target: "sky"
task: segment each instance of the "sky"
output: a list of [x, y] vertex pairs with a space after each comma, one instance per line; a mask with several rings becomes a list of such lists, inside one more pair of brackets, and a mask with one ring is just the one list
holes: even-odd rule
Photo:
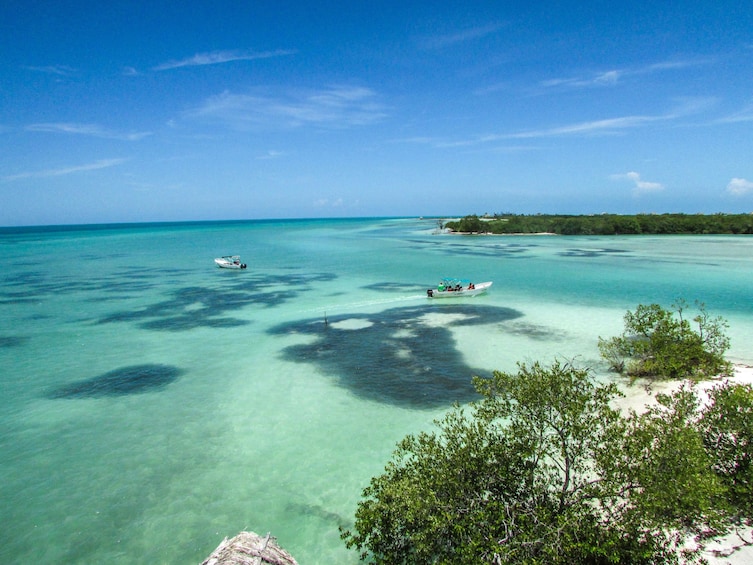
[[4, 0], [0, 5], [0, 226], [284, 218], [444, 216], [504, 213], [753, 213], [753, 3], [747, 0], [525, 2], [515, 1], [326, 1], [88, 1]]

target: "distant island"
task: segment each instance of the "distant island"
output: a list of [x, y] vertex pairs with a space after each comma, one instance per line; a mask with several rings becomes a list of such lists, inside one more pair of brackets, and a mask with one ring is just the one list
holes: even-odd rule
[[673, 213], [669, 214], [647, 214], [627, 215], [609, 214], [587, 215], [547, 215], [543, 214], [527, 215], [515, 214], [469, 215], [458, 220], [442, 222], [441, 227], [453, 232], [477, 234], [533, 234], [546, 233], [560, 235], [698, 235], [722, 234], [741, 235], [753, 234], [753, 214], [690, 214]]

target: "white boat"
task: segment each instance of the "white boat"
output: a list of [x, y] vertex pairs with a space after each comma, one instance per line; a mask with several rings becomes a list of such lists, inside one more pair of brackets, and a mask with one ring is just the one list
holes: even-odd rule
[[449, 298], [470, 296], [474, 296], [485, 292], [492, 286], [493, 282], [489, 281], [475, 284], [469, 281], [465, 280], [450, 278], [446, 278], [439, 282], [436, 289], [427, 289], [427, 296], [430, 298]]
[[235, 269], [246, 269], [247, 267], [246, 263], [241, 263], [239, 255], [232, 255], [230, 256], [225, 256], [213, 259], [214, 261], [220, 268]]

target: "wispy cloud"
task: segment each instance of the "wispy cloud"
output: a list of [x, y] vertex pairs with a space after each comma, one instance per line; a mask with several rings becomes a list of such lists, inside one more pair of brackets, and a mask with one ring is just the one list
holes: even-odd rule
[[543, 81], [541, 85], [548, 88], [555, 87], [570, 87], [574, 88], [581, 87], [586, 87], [609, 86], [617, 84], [619, 80], [624, 73], [620, 70], [611, 70], [584, 77], [556, 78]]
[[369, 88], [354, 86], [338, 86], [314, 91], [286, 93], [278, 97], [248, 94], [235, 94], [226, 92], [210, 98], [200, 107], [188, 113], [188, 117], [220, 122], [237, 129], [276, 129], [293, 128], [309, 125], [336, 128], [365, 125], [373, 123], [385, 117], [385, 109], [377, 100], [377, 94]]
[[753, 104], [751, 104], [739, 111], [723, 118], [719, 120], [719, 123], [738, 123], [749, 122], [753, 121]]
[[280, 151], [274, 150], [269, 150], [265, 153], [257, 156], [255, 160], [270, 160], [279, 158], [284, 156], [286, 154]]
[[60, 133], [89, 136], [101, 138], [131, 141], [136, 141], [153, 134], [150, 132], [134, 132], [128, 133], [118, 132], [106, 129], [96, 124], [60, 123], [40, 123], [28, 125], [25, 129], [28, 131], [37, 132]]
[[24, 66], [25, 69], [30, 70], [35, 72], [39, 72], [47, 74], [51, 74], [59, 76], [70, 76], [76, 73], [78, 71], [71, 67], [63, 65], [51, 65], [47, 66]]
[[694, 57], [696, 58], [670, 60], [657, 62], [634, 70], [632, 74], [643, 74], [667, 70], [671, 70], [688, 68], [710, 64], [714, 63], [716, 59], [712, 57]]
[[259, 52], [229, 50], [227, 51], [215, 51], [207, 53], [199, 53], [185, 59], [168, 61], [154, 67], [153, 70], [158, 71], [162, 71], [185, 67], [222, 64], [237, 61], [245, 61], [271, 58], [292, 55], [297, 51], [291, 50], [278, 50]]
[[439, 139], [435, 137], [416, 137], [403, 140], [404, 142], [421, 143], [446, 148], [478, 145], [508, 140], [534, 139], [555, 137], [580, 136], [616, 135], [627, 131], [644, 127], [657, 123], [668, 122], [700, 112], [715, 101], [702, 98], [686, 98], [678, 101], [677, 105], [665, 114], [649, 115], [632, 115], [584, 121], [544, 128], [505, 133], [490, 133], [457, 140]]
[[726, 190], [728, 193], [734, 196], [741, 196], [753, 192], [753, 181], [749, 181], [743, 178], [733, 178], [728, 184]]
[[321, 198], [313, 202], [314, 207], [321, 207], [342, 208], [345, 203], [343, 199], [339, 198], [332, 200], [325, 198]]
[[627, 173], [611, 175], [610, 179], [619, 181], [626, 180], [633, 183], [633, 193], [636, 195], [640, 195], [646, 193], [655, 192], [664, 190], [664, 187], [661, 183], [642, 180], [641, 175], [637, 172], [632, 171]]
[[108, 168], [122, 164], [127, 159], [104, 159], [91, 163], [87, 164], [47, 170], [30, 172], [25, 172], [3, 177], [3, 180], [7, 182], [32, 178], [40, 178], [62, 176], [83, 172]]
[[687, 68], [711, 63], [713, 59], [705, 58], [695, 58], [693, 59], [661, 61], [640, 67], [613, 69], [564, 78], [557, 78], [545, 80], [540, 83], [543, 88], [589, 88], [613, 86], [619, 84], [624, 78], [672, 70]]
[[401, 140], [405, 142], [432, 145], [438, 148], [446, 148], [465, 147], [499, 142], [500, 141], [583, 135], [611, 135], [619, 133], [625, 130], [637, 128], [656, 121], [669, 119], [665, 116], [637, 116], [627, 116], [580, 122], [547, 128], [508, 133], [492, 133], [464, 139], [451, 140], [434, 137], [415, 137]]
[[583, 134], [605, 134], [616, 133], [628, 129], [633, 129], [654, 122], [669, 119], [667, 116], [656, 116], [632, 115], [619, 117], [573, 123], [561, 126], [543, 129], [527, 131], [506, 135], [507, 138], [535, 138]]
[[465, 29], [452, 33], [426, 38], [420, 41], [420, 45], [425, 49], [441, 49], [485, 37], [495, 33], [503, 27], [503, 24], [497, 23], [491, 23], [489, 24]]

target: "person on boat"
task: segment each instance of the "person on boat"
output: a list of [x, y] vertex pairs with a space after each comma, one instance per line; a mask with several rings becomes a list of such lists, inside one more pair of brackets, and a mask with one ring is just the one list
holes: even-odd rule
[[475, 285], [471, 282], [472, 283], [469, 283], [468, 289], [471, 290], [475, 289]]

